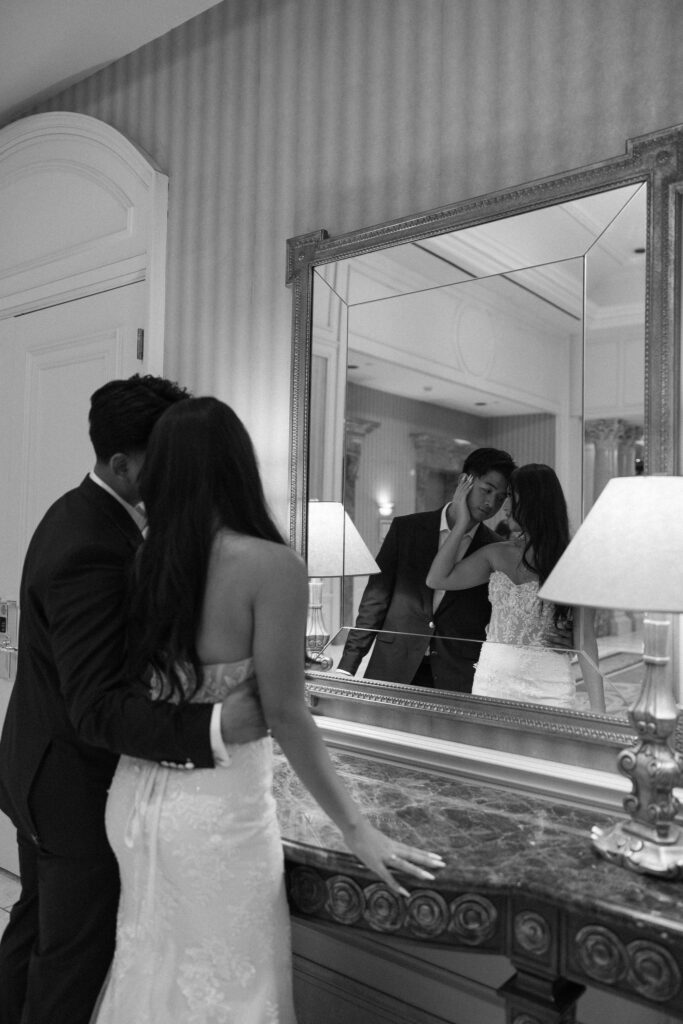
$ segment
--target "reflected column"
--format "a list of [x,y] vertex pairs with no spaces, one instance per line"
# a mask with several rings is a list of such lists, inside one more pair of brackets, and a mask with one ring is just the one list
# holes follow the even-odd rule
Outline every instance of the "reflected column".
[[[359,418],[348,418],[345,424],[345,447],[343,501],[345,510],[355,525],[358,525],[356,519],[356,487],[363,448],[365,438],[380,426],[379,421],[368,420]],[[353,588],[355,577],[345,577],[343,581],[342,604],[342,624],[351,626],[353,618],[354,598]]]
[[593,465],[593,473],[592,502],[596,500],[610,479],[619,475],[619,444],[622,434],[623,425],[621,419],[600,419],[586,422],[585,433],[586,442],[592,444],[594,452]]
[[623,422],[619,448],[618,473],[619,477],[635,475],[636,460],[643,457],[644,443],[643,430],[641,426]]
[[350,418],[346,420],[343,501],[344,507],[355,524],[356,486],[364,438],[380,426],[380,422],[356,418]]
[[[635,475],[635,462],[638,451],[638,445],[642,443],[642,427],[628,423],[619,418],[588,420],[585,426],[585,503],[584,515],[588,512],[610,479],[615,477]],[[621,635],[630,632],[639,625],[634,616],[621,610],[607,609],[596,612],[596,631],[598,635]]]
[[585,427],[585,512],[586,514],[611,478],[635,475],[636,457],[642,457],[643,441],[643,431],[640,425],[629,423],[619,418],[587,421]]
[[444,505],[451,499],[466,456],[476,447],[474,443],[426,433],[410,434],[415,448],[416,458],[415,466],[416,478],[415,512],[425,511]]

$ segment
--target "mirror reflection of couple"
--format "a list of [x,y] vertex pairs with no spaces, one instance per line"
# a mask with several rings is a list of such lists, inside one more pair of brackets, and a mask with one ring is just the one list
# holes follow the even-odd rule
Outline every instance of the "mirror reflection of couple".
[[282,850],[273,797],[270,730],[304,784],[340,829],[349,848],[395,892],[407,895],[392,871],[430,881],[442,858],[392,840],[373,827],[350,798],[334,770],[304,700],[304,638],[307,604],[307,573],[303,561],[284,543],[267,510],[251,440],[234,411],[214,398],[190,398],[184,390],[161,378],[136,377],[103,385],[91,398],[90,433],[97,459],[93,473],[54,504],[37,527],[27,552],[22,578],[18,669],[0,744],[0,806],[17,827],[22,890],[0,941],[0,1024],[187,1024],[191,1021],[295,1024]]
[[[372,647],[365,675],[371,678],[505,699],[540,703],[557,707],[576,708],[576,686],[568,649],[578,650],[580,667],[592,710],[605,711],[604,696],[591,610],[556,606],[537,597],[539,590],[570,541],[566,500],[554,469],[541,463],[516,467],[507,451],[480,447],[467,456],[452,501],[442,509],[395,517],[376,558],[380,572],[370,578],[360,603],[354,629],[350,631],[337,669],[353,675]],[[509,495],[511,538],[504,541],[484,524],[500,510]]]

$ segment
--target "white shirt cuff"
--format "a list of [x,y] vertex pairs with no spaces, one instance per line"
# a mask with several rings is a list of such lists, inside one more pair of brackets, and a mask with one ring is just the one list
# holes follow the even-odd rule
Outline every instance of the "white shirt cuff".
[[231,757],[223,740],[221,730],[221,713],[222,703],[217,703],[213,705],[210,727],[210,741],[216,767],[225,767],[229,765],[231,761]]

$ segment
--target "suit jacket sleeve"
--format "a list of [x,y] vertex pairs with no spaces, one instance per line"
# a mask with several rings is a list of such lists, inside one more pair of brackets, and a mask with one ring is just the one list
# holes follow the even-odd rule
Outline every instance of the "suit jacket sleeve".
[[380,572],[371,576],[362,597],[355,623],[356,628],[350,631],[338,668],[355,673],[360,663],[371,647],[376,635],[376,631],[382,629],[393,594],[395,584],[398,558],[398,531],[394,520],[391,525],[376,558]]
[[114,554],[104,545],[90,544],[70,553],[51,579],[45,602],[52,652],[69,718],[81,740],[116,753],[183,764],[189,760],[199,767],[214,767],[210,739],[210,721],[212,705],[196,703],[179,706],[149,700],[144,685],[125,679],[126,574],[119,555]]

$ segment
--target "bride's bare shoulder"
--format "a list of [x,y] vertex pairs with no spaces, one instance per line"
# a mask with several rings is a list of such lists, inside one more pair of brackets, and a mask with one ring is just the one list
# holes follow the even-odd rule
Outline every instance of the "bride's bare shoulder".
[[305,561],[287,545],[257,537],[223,529],[217,535],[213,555],[217,568],[237,570],[243,568],[254,574],[265,572],[272,577],[274,573],[283,573],[289,576],[299,576],[306,573]]
[[511,541],[499,541],[487,546],[486,551],[492,565],[497,569],[504,570],[519,560],[519,549],[515,542]]

